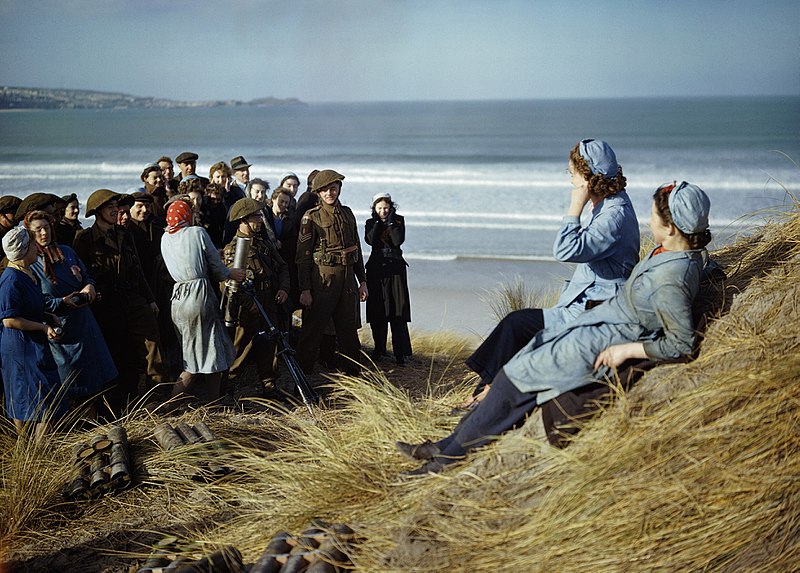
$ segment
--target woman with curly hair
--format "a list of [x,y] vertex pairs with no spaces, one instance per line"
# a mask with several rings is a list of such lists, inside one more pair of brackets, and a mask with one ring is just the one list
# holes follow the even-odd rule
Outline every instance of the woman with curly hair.
[[[555,240],[553,250],[556,261],[578,263],[571,278],[566,284],[555,307],[543,309],[524,309],[510,312],[466,361],[466,365],[480,375],[481,379],[475,390],[475,399],[466,407],[473,407],[488,392],[488,385],[506,363],[543,328],[550,328],[569,322],[588,309],[617,294],[639,259],[640,238],[637,217],[626,191],[626,179],[610,145],[602,140],[585,139],[574,146],[569,155],[569,171],[572,186],[570,204]],[[585,226],[581,224],[581,214],[587,205],[591,205],[591,217]]]
[[397,443],[398,450],[413,458],[428,461],[408,476],[440,471],[447,465],[463,458],[468,451],[488,443],[492,438],[523,424],[527,415],[565,393],[613,376],[614,370],[629,360],[642,359],[661,361],[687,357],[693,350],[696,332],[692,312],[692,303],[699,290],[705,247],[711,240],[708,224],[710,201],[701,188],[685,182],[663,185],[656,190],[651,211],[650,226],[657,247],[638,263],[617,295],[604,303],[582,314],[571,322],[542,330],[497,373],[485,398],[474,410],[463,417],[450,436],[434,443],[428,441],[418,444]]
[[[57,340],[50,340],[50,347],[57,366],[62,383],[66,386],[67,397],[75,404],[96,395],[117,377],[118,373],[98,324],[89,306],[97,297],[94,282],[85,265],[70,246],[56,243],[53,217],[42,211],[32,211],[25,216],[24,224],[33,236],[39,258],[30,267],[39,282],[42,292],[53,297],[47,299],[46,310],[57,314],[62,324],[63,335]],[[62,299],[67,299],[67,304],[61,304]],[[93,414],[90,404],[89,415]]]

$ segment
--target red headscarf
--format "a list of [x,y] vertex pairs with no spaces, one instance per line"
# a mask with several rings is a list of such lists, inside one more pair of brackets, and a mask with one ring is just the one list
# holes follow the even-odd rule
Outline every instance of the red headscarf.
[[169,205],[166,218],[168,225],[166,230],[169,234],[173,234],[184,227],[191,226],[193,219],[193,215],[191,206],[183,200],[176,200]]

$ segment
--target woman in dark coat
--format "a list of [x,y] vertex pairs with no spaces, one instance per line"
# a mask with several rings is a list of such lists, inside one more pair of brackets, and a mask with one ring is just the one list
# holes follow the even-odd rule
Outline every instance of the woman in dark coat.
[[388,325],[391,325],[393,349],[397,365],[404,365],[406,357],[413,355],[407,323],[411,321],[406,264],[402,254],[401,246],[405,239],[405,226],[403,217],[396,214],[396,206],[387,192],[373,196],[372,207],[372,217],[366,221],[365,242],[373,247],[369,259],[366,264],[367,284],[371,296],[367,299],[366,318],[371,327],[375,348],[372,355],[375,360],[385,356]]

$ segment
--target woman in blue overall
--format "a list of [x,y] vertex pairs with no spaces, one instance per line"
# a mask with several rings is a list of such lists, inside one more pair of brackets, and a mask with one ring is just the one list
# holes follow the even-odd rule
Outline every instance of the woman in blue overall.
[[[540,309],[526,309],[515,311],[506,316],[466,361],[466,365],[479,374],[481,379],[475,390],[476,402],[483,398],[490,382],[508,361],[543,328],[553,328],[571,321],[585,310],[617,295],[639,259],[640,238],[638,221],[633,207],[625,190],[626,180],[611,147],[605,141],[586,139],[575,145],[569,155],[569,169],[572,187],[570,205],[554,242],[553,253],[556,260],[577,264],[572,277],[566,284],[555,307]],[[585,226],[581,225],[580,217],[587,204],[591,204],[591,218]]]
[[[43,211],[32,211],[25,216],[25,226],[32,234],[37,246],[38,258],[30,267],[38,280],[42,291],[52,297],[47,306],[47,311],[54,312],[59,305],[63,310],[58,316],[62,323],[63,334],[57,341],[50,340],[50,348],[57,365],[62,384],[66,386],[66,395],[75,405],[96,395],[109,383],[117,377],[117,370],[96,320],[89,306],[97,297],[93,282],[86,267],[71,247],[56,244],[55,225],[52,217]],[[60,304],[63,298],[75,299],[75,303]],[[93,406],[89,404],[88,417],[94,417]]]
[[398,450],[414,458],[429,461],[407,475],[416,475],[439,471],[448,464],[463,459],[467,451],[488,443],[492,438],[522,424],[531,411],[564,393],[585,385],[605,376],[628,359],[666,360],[686,356],[692,351],[695,335],[692,313],[692,302],[698,290],[703,263],[702,254],[711,237],[708,227],[709,198],[698,186],[684,182],[662,186],[655,192],[650,224],[657,247],[636,266],[619,294],[606,302],[582,314],[571,322],[542,330],[497,373],[485,398],[475,409],[463,417],[451,435],[435,443],[409,444],[397,442]]
[[9,262],[0,279],[0,318],[2,325],[0,332],[0,350],[7,414],[13,421],[18,434],[22,435],[28,422],[35,423],[35,437],[42,437],[49,429],[49,420],[57,418],[63,412],[63,406],[58,402],[61,383],[48,341],[59,338],[59,334],[55,327],[45,323],[46,297],[40,289],[30,267],[37,258],[36,247],[27,230],[21,227],[14,227],[2,238],[2,246]]

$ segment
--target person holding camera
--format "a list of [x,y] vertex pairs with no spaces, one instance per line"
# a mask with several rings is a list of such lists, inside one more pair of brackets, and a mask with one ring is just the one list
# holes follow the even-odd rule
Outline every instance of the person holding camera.
[[[264,308],[271,321],[282,331],[283,327],[278,319],[278,306],[287,302],[290,283],[288,267],[272,242],[266,239],[264,234],[263,203],[251,198],[237,200],[230,209],[229,221],[238,225],[234,239],[223,249],[223,259],[228,268],[234,265],[237,240],[242,237],[250,241],[246,267],[246,279],[252,283],[252,292]],[[268,328],[251,297],[245,294],[238,293],[238,304],[237,323],[233,336],[236,357],[230,371],[230,381],[236,380],[251,353],[255,359],[260,380],[267,386],[273,384],[276,377],[276,342],[257,337],[258,333]]]
[[50,346],[62,383],[66,388],[66,397],[75,405],[99,393],[104,386],[116,378],[118,373],[98,324],[89,306],[97,297],[94,282],[85,265],[70,246],[56,244],[55,225],[52,216],[43,211],[36,210],[28,213],[24,220],[25,226],[32,235],[37,249],[38,258],[30,267],[38,281],[42,292],[54,298],[48,300],[47,310],[54,313],[58,307],[63,333],[59,340],[50,340]]
[[167,270],[175,281],[171,303],[171,316],[178,334],[183,360],[183,371],[171,390],[174,397],[187,392],[201,374],[208,394],[212,400],[219,397],[222,373],[230,368],[235,355],[232,343],[221,320],[214,284],[229,279],[240,281],[246,276],[242,269],[228,269],[224,264],[208,233],[203,227],[194,225],[194,213],[191,205],[183,199],[177,199],[168,204],[166,233],[161,237],[161,251]]
[[407,324],[411,319],[407,274],[406,270],[407,264],[403,258],[401,246],[405,239],[405,225],[404,218],[396,213],[396,206],[388,193],[378,193],[372,199],[372,217],[365,222],[365,242],[373,247],[366,266],[367,287],[372,296],[367,299],[366,308],[366,319],[372,330],[374,344],[373,359],[377,360],[386,356],[387,327],[391,324],[392,344],[397,365],[405,365],[405,359],[412,354],[410,338]]

